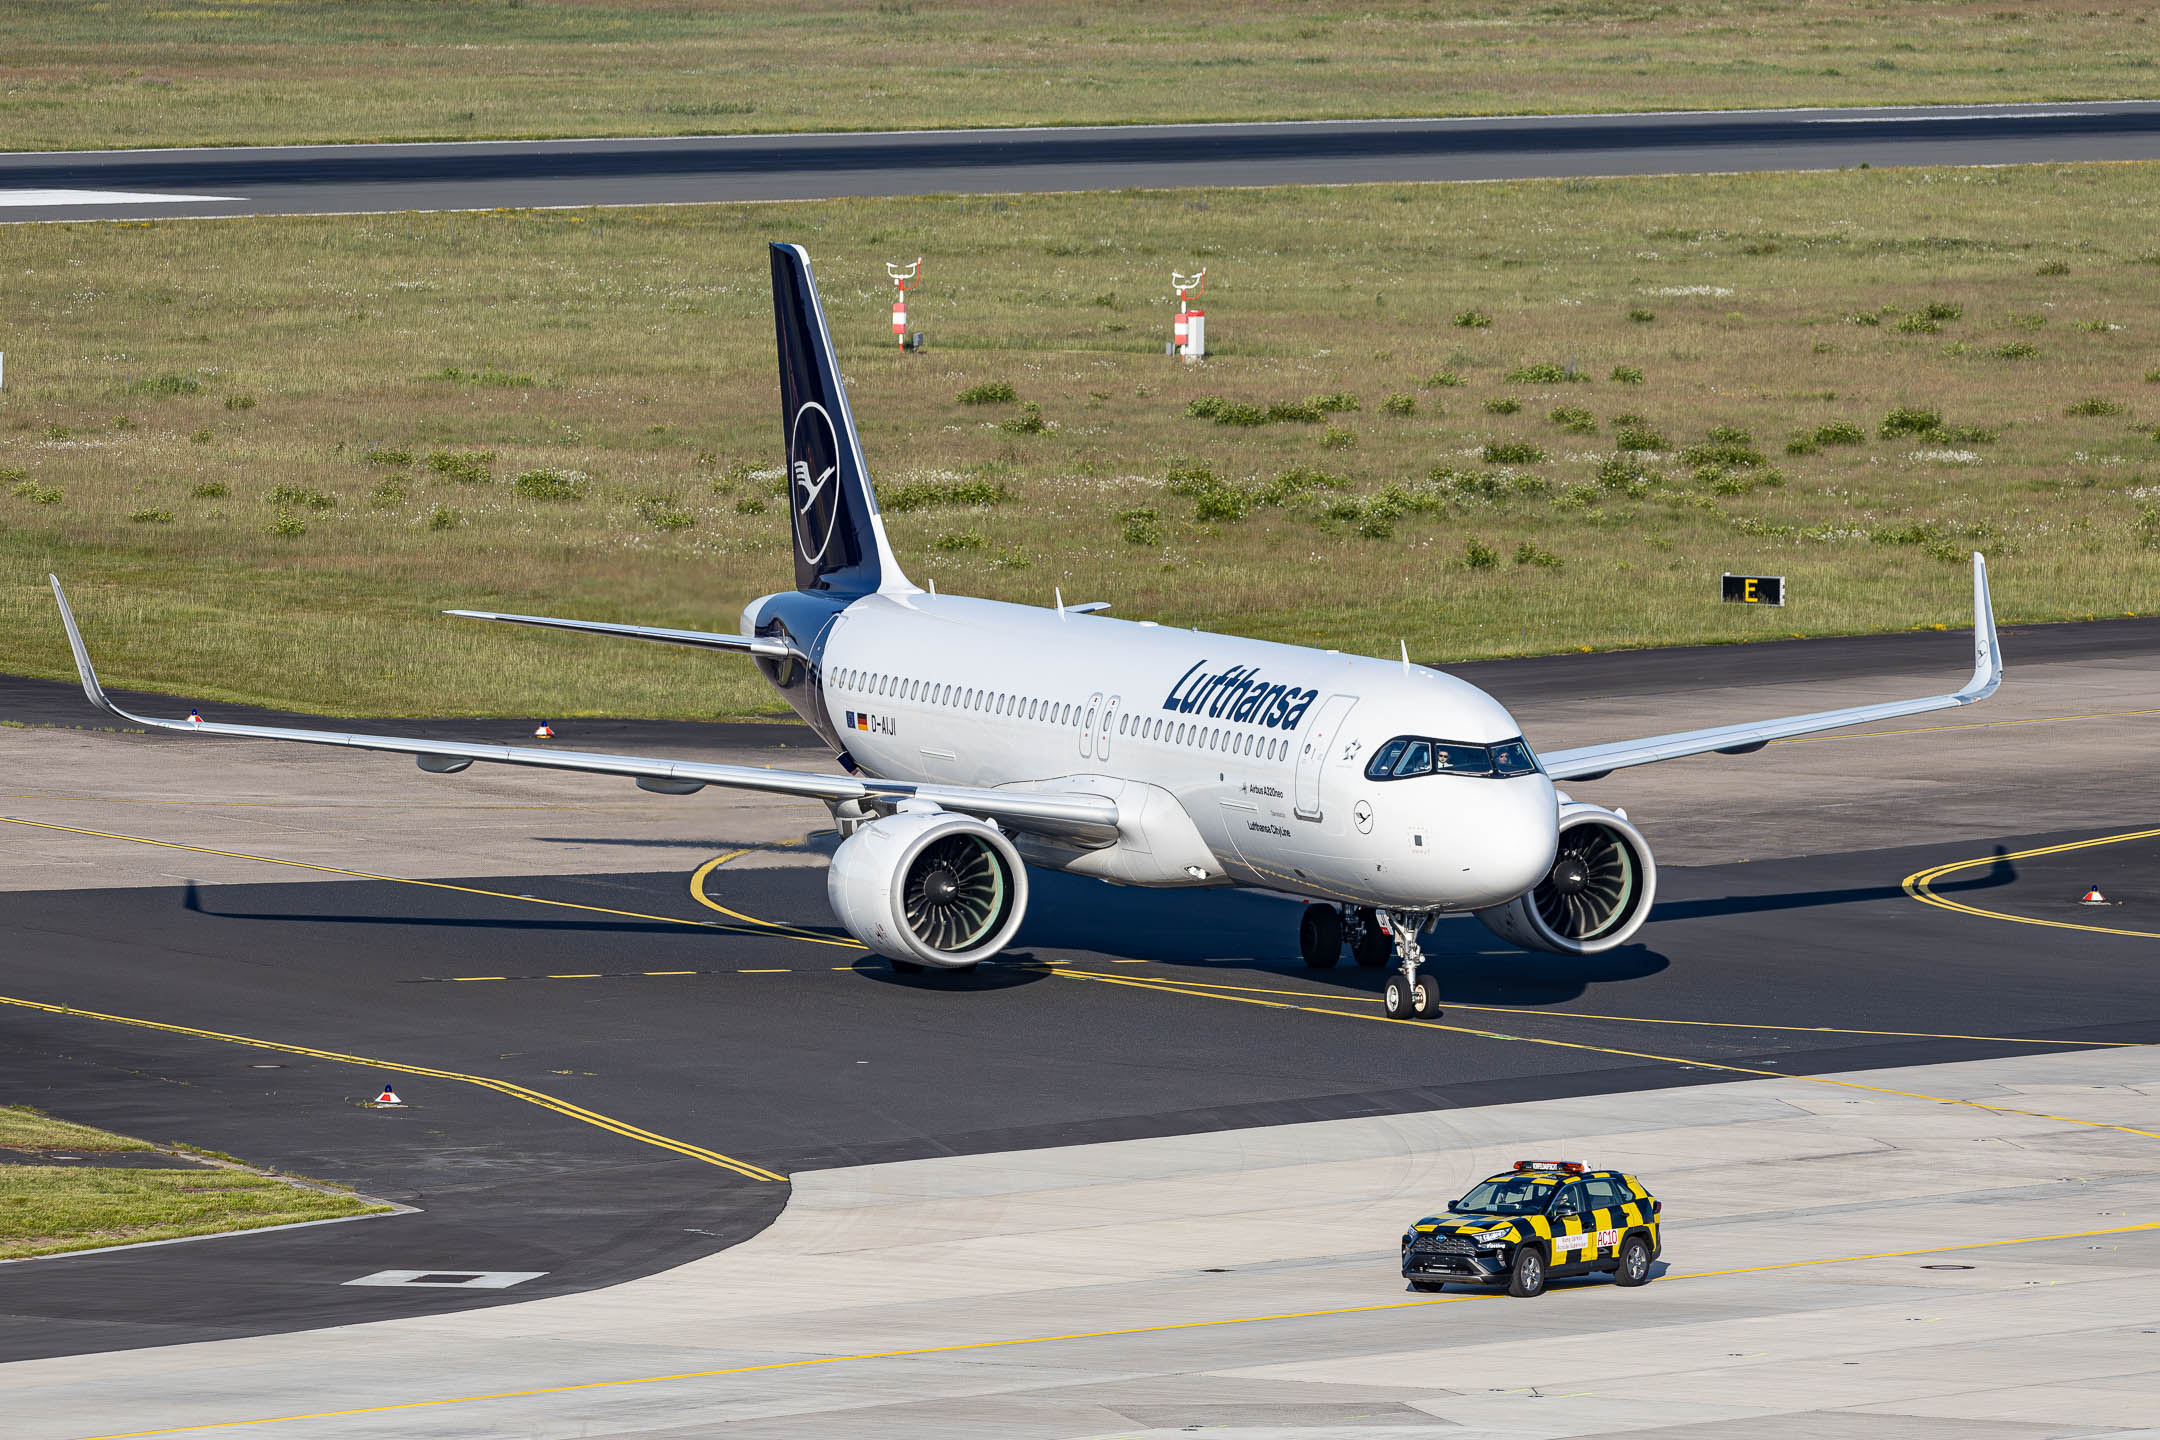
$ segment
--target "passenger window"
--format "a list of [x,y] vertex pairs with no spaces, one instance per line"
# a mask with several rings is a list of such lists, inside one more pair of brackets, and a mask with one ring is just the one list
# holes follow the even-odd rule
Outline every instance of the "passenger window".
[[1581,1185],[1569,1185],[1555,1200],[1548,1211],[1548,1217],[1559,1218],[1578,1216],[1583,1213],[1582,1190]]
[[1592,1209],[1617,1208],[1630,1202],[1633,1198],[1619,1181],[1609,1178],[1594,1178],[1584,1182],[1589,1204]]
[[1432,771],[1432,747],[1428,741],[1412,740],[1407,743],[1401,757],[1393,768],[1393,775],[1398,778],[1427,774]]

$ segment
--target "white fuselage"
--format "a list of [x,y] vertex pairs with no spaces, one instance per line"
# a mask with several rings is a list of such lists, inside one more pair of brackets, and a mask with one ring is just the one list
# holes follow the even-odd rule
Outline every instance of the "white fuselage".
[[815,641],[815,684],[783,691],[794,705],[817,704],[860,770],[880,778],[960,785],[1106,793],[1119,802],[1121,841],[1100,850],[1034,845],[1030,860],[1127,883],[1161,885],[1244,883],[1341,902],[1405,910],[1476,909],[1508,901],[1535,886],[1553,862],[1557,837],[1555,789],[1541,772],[1503,778],[1448,772],[1394,780],[1367,779],[1367,761],[1393,737],[1409,736],[1487,747],[1521,736],[1507,709],[1473,686],[1430,669],[1307,648],[957,596],[874,594],[848,604]]

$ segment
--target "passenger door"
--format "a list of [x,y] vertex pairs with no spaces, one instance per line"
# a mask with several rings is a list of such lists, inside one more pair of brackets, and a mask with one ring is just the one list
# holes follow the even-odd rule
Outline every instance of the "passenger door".
[[1577,1273],[1587,1265],[1594,1236],[1586,1230],[1586,1204],[1583,1184],[1576,1182],[1565,1187],[1546,1212],[1552,1235],[1549,1269],[1554,1273]]
[[[1078,744],[1082,758],[1092,757],[1095,752],[1095,738],[1097,721],[1102,708],[1103,695],[1097,692],[1089,698],[1082,724],[1079,728]],[[1107,743],[1103,748],[1103,755],[1107,757]]]
[[1321,773],[1330,746],[1347,715],[1357,702],[1357,697],[1339,694],[1329,697],[1307,731],[1298,754],[1294,784],[1296,813],[1299,818],[1316,821],[1322,818],[1320,789]]
[[1121,697],[1112,695],[1102,712],[1096,740],[1096,758],[1098,762],[1108,762],[1111,752],[1111,741],[1118,717]]

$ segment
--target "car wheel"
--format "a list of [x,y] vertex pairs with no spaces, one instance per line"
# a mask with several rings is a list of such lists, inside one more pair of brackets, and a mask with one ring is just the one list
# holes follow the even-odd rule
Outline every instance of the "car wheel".
[[1403,1019],[1409,1015],[1411,999],[1408,988],[1399,975],[1390,978],[1384,988],[1384,1011],[1387,1017],[1393,1019]]
[[1619,1285],[1631,1287],[1643,1285],[1650,1279],[1651,1249],[1648,1238],[1640,1234],[1631,1234],[1623,1241],[1618,1255],[1615,1279]]
[[1546,1285],[1546,1268],[1543,1254],[1534,1246],[1526,1244],[1518,1248],[1508,1279],[1508,1294],[1520,1298],[1531,1298],[1542,1294]]
[[1319,969],[1333,968],[1339,961],[1342,948],[1342,926],[1339,914],[1333,905],[1312,904],[1307,906],[1300,921],[1299,938],[1301,957],[1308,967]]
[[1443,1282],[1427,1280],[1411,1280],[1410,1285],[1413,1290],[1420,1293],[1440,1293],[1444,1287]]

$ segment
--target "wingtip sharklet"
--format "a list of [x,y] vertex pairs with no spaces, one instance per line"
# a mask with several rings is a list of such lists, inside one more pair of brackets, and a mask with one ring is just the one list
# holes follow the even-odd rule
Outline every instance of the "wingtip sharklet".
[[99,709],[115,714],[120,713],[103,691],[61,583],[56,574],[49,573],[48,577],[78,671],[79,680],[88,700]]
[[1973,557],[1974,629],[1974,671],[1971,679],[1957,697],[1965,703],[1973,703],[1990,697],[2001,684],[2003,667],[1984,554],[1975,550]]

